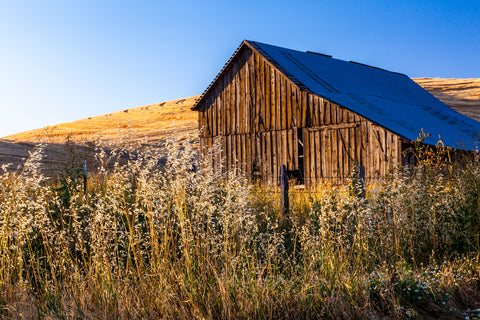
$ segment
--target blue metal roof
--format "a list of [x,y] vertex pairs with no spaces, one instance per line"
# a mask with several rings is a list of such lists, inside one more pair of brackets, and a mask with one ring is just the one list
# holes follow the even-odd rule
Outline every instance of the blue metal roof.
[[475,150],[480,135],[480,123],[455,111],[437,99],[405,75],[353,62],[349,62],[314,53],[297,51],[252,41],[246,41],[289,77],[313,93],[351,110],[409,140],[416,140],[422,128],[432,135],[424,141],[430,144],[435,144],[440,136],[445,145],[460,149]]

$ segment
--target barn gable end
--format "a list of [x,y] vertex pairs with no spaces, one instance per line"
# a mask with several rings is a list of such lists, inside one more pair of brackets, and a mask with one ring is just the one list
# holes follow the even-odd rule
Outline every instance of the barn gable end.
[[279,63],[264,50],[265,45],[254,42],[244,41],[237,51],[195,105],[194,110],[199,110],[200,145],[204,153],[218,138],[222,148],[223,163],[217,157],[211,165],[220,170],[228,170],[238,168],[250,177],[275,184],[279,181],[281,164],[285,164],[290,175],[310,186],[323,182],[342,183],[349,174],[355,163],[366,167],[366,178],[375,178],[383,176],[392,168],[401,164],[403,146],[409,139],[389,129],[354,111],[347,105],[343,106],[320,94],[305,84],[307,76],[338,96],[338,90],[300,65],[307,75],[303,75],[293,67]]

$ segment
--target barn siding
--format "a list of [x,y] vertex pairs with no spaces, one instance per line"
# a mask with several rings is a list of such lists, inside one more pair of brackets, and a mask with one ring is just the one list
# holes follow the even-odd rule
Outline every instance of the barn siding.
[[305,184],[310,187],[322,182],[341,183],[348,177],[352,168],[355,163],[365,166],[367,179],[375,179],[385,176],[387,171],[401,164],[401,138],[388,130],[332,102],[302,90],[257,52],[245,46],[231,62],[207,93],[199,107],[200,145],[204,152],[213,145],[214,138],[220,137],[224,162],[222,167],[218,157],[211,163],[219,170],[231,170],[237,167],[252,177],[261,177],[262,181],[277,184],[279,180],[281,164],[285,164],[289,172],[295,172],[304,178]]

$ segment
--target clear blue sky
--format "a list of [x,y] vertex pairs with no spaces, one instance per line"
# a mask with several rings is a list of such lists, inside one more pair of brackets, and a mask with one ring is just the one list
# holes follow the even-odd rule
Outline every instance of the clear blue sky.
[[339,59],[352,60],[404,73],[411,77],[480,78],[480,1],[403,0],[377,1],[300,1],[249,1],[189,1],[175,0],[171,1],[33,0],[0,0],[0,136],[134,107],[201,94],[244,38],[299,50],[310,50],[329,54]]

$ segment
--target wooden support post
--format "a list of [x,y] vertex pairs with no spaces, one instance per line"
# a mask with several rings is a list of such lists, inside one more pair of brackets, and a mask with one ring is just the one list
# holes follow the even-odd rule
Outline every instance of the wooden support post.
[[289,198],[288,194],[289,188],[289,183],[288,179],[286,166],[283,164],[281,166],[280,180],[281,182],[281,206],[282,214],[284,219],[287,218],[288,213],[289,209]]
[[360,165],[358,168],[358,176],[359,186],[361,191],[360,193],[360,197],[365,198],[366,191],[365,182],[365,167],[364,165]]
[[83,162],[83,171],[84,187],[84,194],[88,193],[87,192],[87,164],[85,159]]
[[288,255],[292,255],[294,251],[294,247],[292,237],[292,224],[288,215],[289,209],[289,197],[288,193],[289,189],[289,183],[287,173],[287,169],[285,164],[282,164],[280,170],[281,192],[281,211],[282,209],[280,220],[280,227],[284,233],[285,237],[284,242],[285,249]]

